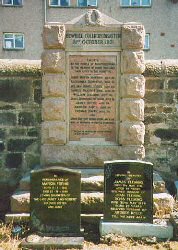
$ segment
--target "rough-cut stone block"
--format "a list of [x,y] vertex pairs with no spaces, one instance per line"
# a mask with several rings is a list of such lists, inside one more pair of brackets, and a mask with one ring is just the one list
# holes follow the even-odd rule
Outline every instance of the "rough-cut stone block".
[[[145,154],[144,151],[144,147],[141,145],[131,145],[133,146],[128,145],[122,146],[102,145],[96,146],[98,145],[85,145],[71,144],[67,144],[63,146],[57,145],[49,145],[45,144],[47,145],[42,145],[41,150],[41,162],[43,166],[52,165],[57,163],[67,167],[82,167],[80,168],[87,167],[103,167],[103,162],[106,161],[116,159],[126,160],[127,159],[135,160],[139,160],[143,159]],[[90,155],[90,157],[87,156]]]
[[120,124],[120,135],[119,140],[120,138],[120,144],[125,145],[139,145],[144,143],[145,126],[144,125],[142,122],[133,123],[129,122],[124,122]]
[[51,121],[53,122],[43,122],[42,125],[42,144],[55,144],[64,145],[66,142],[66,123],[64,122],[55,122]]
[[50,25],[48,24],[44,26],[43,31],[43,42],[44,48],[49,49],[64,49],[65,35],[65,26],[63,25]]
[[143,75],[123,75],[121,78],[121,82],[120,86],[121,92],[121,97],[138,97],[143,98],[145,94],[145,79]]
[[24,213],[29,212],[30,195],[30,193],[28,192],[19,192],[15,193],[15,194],[11,196],[11,212],[18,213]]
[[158,172],[153,172],[153,192],[156,193],[166,193],[167,191],[165,186],[165,182],[161,176],[160,176]]
[[102,213],[103,211],[103,207],[104,197],[103,193],[97,192],[95,193],[81,193],[81,209],[82,213]]
[[43,77],[42,93],[43,97],[65,97],[66,95],[66,82],[65,75],[63,74],[45,74]]
[[5,217],[5,223],[10,224],[15,223],[19,224],[17,223],[25,223],[23,222],[28,223],[29,223],[30,219],[30,213],[22,213],[16,214],[17,213],[13,214],[6,214]]
[[174,199],[170,194],[166,193],[159,193],[157,194],[153,194],[154,208],[154,213],[157,217],[161,217],[167,214],[169,214],[173,212],[175,201]]
[[100,234],[103,236],[109,234],[117,234],[122,236],[131,237],[156,237],[160,239],[169,239],[173,238],[173,226],[169,223],[166,221],[161,221],[163,222],[159,224],[141,223],[129,223],[109,222],[101,221],[100,224]]
[[65,121],[65,99],[61,98],[45,98],[42,102],[42,119],[45,121],[52,121],[56,120],[61,121]]
[[81,179],[81,190],[84,191],[103,191],[104,183],[104,176],[92,176],[94,177],[82,178]]
[[124,24],[122,27],[122,49],[143,49],[144,47],[145,34],[145,30],[143,25],[139,25],[131,24],[127,23],[129,24]]
[[22,191],[30,191],[30,176],[27,176],[23,177],[20,181],[19,185],[19,189]]
[[48,73],[64,73],[65,71],[65,64],[66,66],[65,59],[65,55],[64,51],[51,50],[43,52],[41,57],[42,61],[41,66],[43,72]]
[[144,119],[144,101],[141,99],[132,99],[126,98],[128,99],[122,99],[120,103],[120,117],[121,121],[130,121],[134,120],[139,121],[143,121]]
[[131,74],[142,74],[144,72],[145,68],[144,56],[144,52],[142,51],[123,51],[122,54],[121,67],[121,71],[122,73]]

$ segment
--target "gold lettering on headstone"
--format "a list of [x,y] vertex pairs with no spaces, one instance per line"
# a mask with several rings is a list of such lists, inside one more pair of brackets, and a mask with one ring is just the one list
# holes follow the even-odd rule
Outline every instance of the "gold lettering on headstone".
[[135,220],[139,219],[141,221],[146,219],[145,212],[147,211],[146,204],[144,198],[146,194],[146,192],[143,187],[144,187],[143,176],[139,174],[116,174],[116,177],[114,183],[113,188],[111,191],[113,198],[111,202],[111,208],[112,218],[115,219],[131,219]]
[[69,138],[72,141],[78,141],[82,138],[103,138],[107,141],[116,142],[116,92],[117,84],[116,86],[117,78],[117,56],[111,56],[75,55],[70,55],[69,58],[69,75],[70,101],[69,105],[70,109]]
[[61,209],[69,203],[71,202],[75,202],[77,198],[73,198],[69,192],[69,179],[67,178],[62,178],[56,177],[58,178],[53,177],[55,178],[42,178],[41,187],[41,193],[38,198],[35,198],[35,201],[41,203],[49,209]]

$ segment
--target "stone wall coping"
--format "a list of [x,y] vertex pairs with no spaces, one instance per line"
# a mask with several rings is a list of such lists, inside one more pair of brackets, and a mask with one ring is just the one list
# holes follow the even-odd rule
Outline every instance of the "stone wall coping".
[[178,76],[178,60],[176,59],[166,59],[164,60],[147,60],[145,61],[146,65],[146,69],[144,73],[144,76],[146,77],[150,76],[159,77],[171,76],[169,77]]
[[[41,76],[41,60],[29,60],[9,59],[0,59],[0,76]],[[178,75],[178,59],[167,59],[163,60],[147,60],[145,61],[146,65],[146,68],[144,74],[145,77],[165,77],[163,76],[177,77]]]
[[41,76],[41,60],[29,60],[11,59],[0,59],[0,76],[38,76],[36,77]]

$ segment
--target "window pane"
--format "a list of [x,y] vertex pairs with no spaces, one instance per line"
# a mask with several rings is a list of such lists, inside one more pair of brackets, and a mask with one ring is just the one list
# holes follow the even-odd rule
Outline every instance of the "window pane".
[[7,38],[12,38],[13,40],[13,34],[7,33],[5,34],[4,35],[5,40]]
[[145,36],[145,40],[144,49],[146,50],[150,49],[150,34],[146,34]]
[[61,6],[69,6],[69,0],[61,0]]
[[58,0],[50,0],[50,5],[54,5],[57,6],[58,4]]
[[12,0],[3,0],[3,4],[7,4],[11,5],[12,4]]
[[87,0],[78,0],[78,6],[84,7],[82,6],[87,6]]
[[122,6],[130,6],[130,0],[122,0],[121,3]]
[[131,0],[131,5],[134,6],[140,6],[140,0]]
[[15,35],[15,48],[23,48],[23,36],[21,35]]
[[145,6],[150,6],[151,4],[151,0],[142,0],[142,5]]
[[14,43],[12,39],[6,39],[5,42],[5,48],[10,49],[14,48]]
[[14,0],[13,3],[15,5],[22,5],[22,0]]
[[97,1],[95,0],[88,0],[88,6],[97,6]]

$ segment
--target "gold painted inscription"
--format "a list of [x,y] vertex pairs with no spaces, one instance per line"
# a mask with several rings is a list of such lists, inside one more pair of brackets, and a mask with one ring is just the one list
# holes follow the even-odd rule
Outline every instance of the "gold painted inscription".
[[116,178],[114,182],[113,190],[111,191],[113,195],[113,198],[111,202],[111,210],[112,218],[115,219],[131,219],[135,220],[144,221],[146,218],[145,212],[147,211],[146,204],[146,203],[143,197],[145,197],[146,193],[146,192],[143,188],[144,183],[143,182],[143,176],[138,174],[116,174]]
[[112,49],[118,50],[121,46],[121,33],[117,32],[79,32],[75,31],[77,32],[67,32],[66,35],[66,47],[73,48],[78,48],[82,47],[83,48],[87,47],[91,48],[94,46],[95,46],[95,50],[98,49],[103,50],[103,48],[108,49]]
[[34,201],[38,202],[42,204],[49,209],[61,209],[65,207],[68,203],[75,202],[77,198],[73,198],[69,192],[69,179],[67,178],[53,177],[55,178],[42,178],[41,187],[41,193],[38,198],[34,198]]
[[71,55],[69,58],[69,67],[70,97],[70,101],[69,105],[70,109],[69,138],[72,141],[78,141],[82,138],[103,138],[107,141],[116,142],[116,91],[117,69],[117,56],[98,56],[86,55],[82,56],[76,55]]

